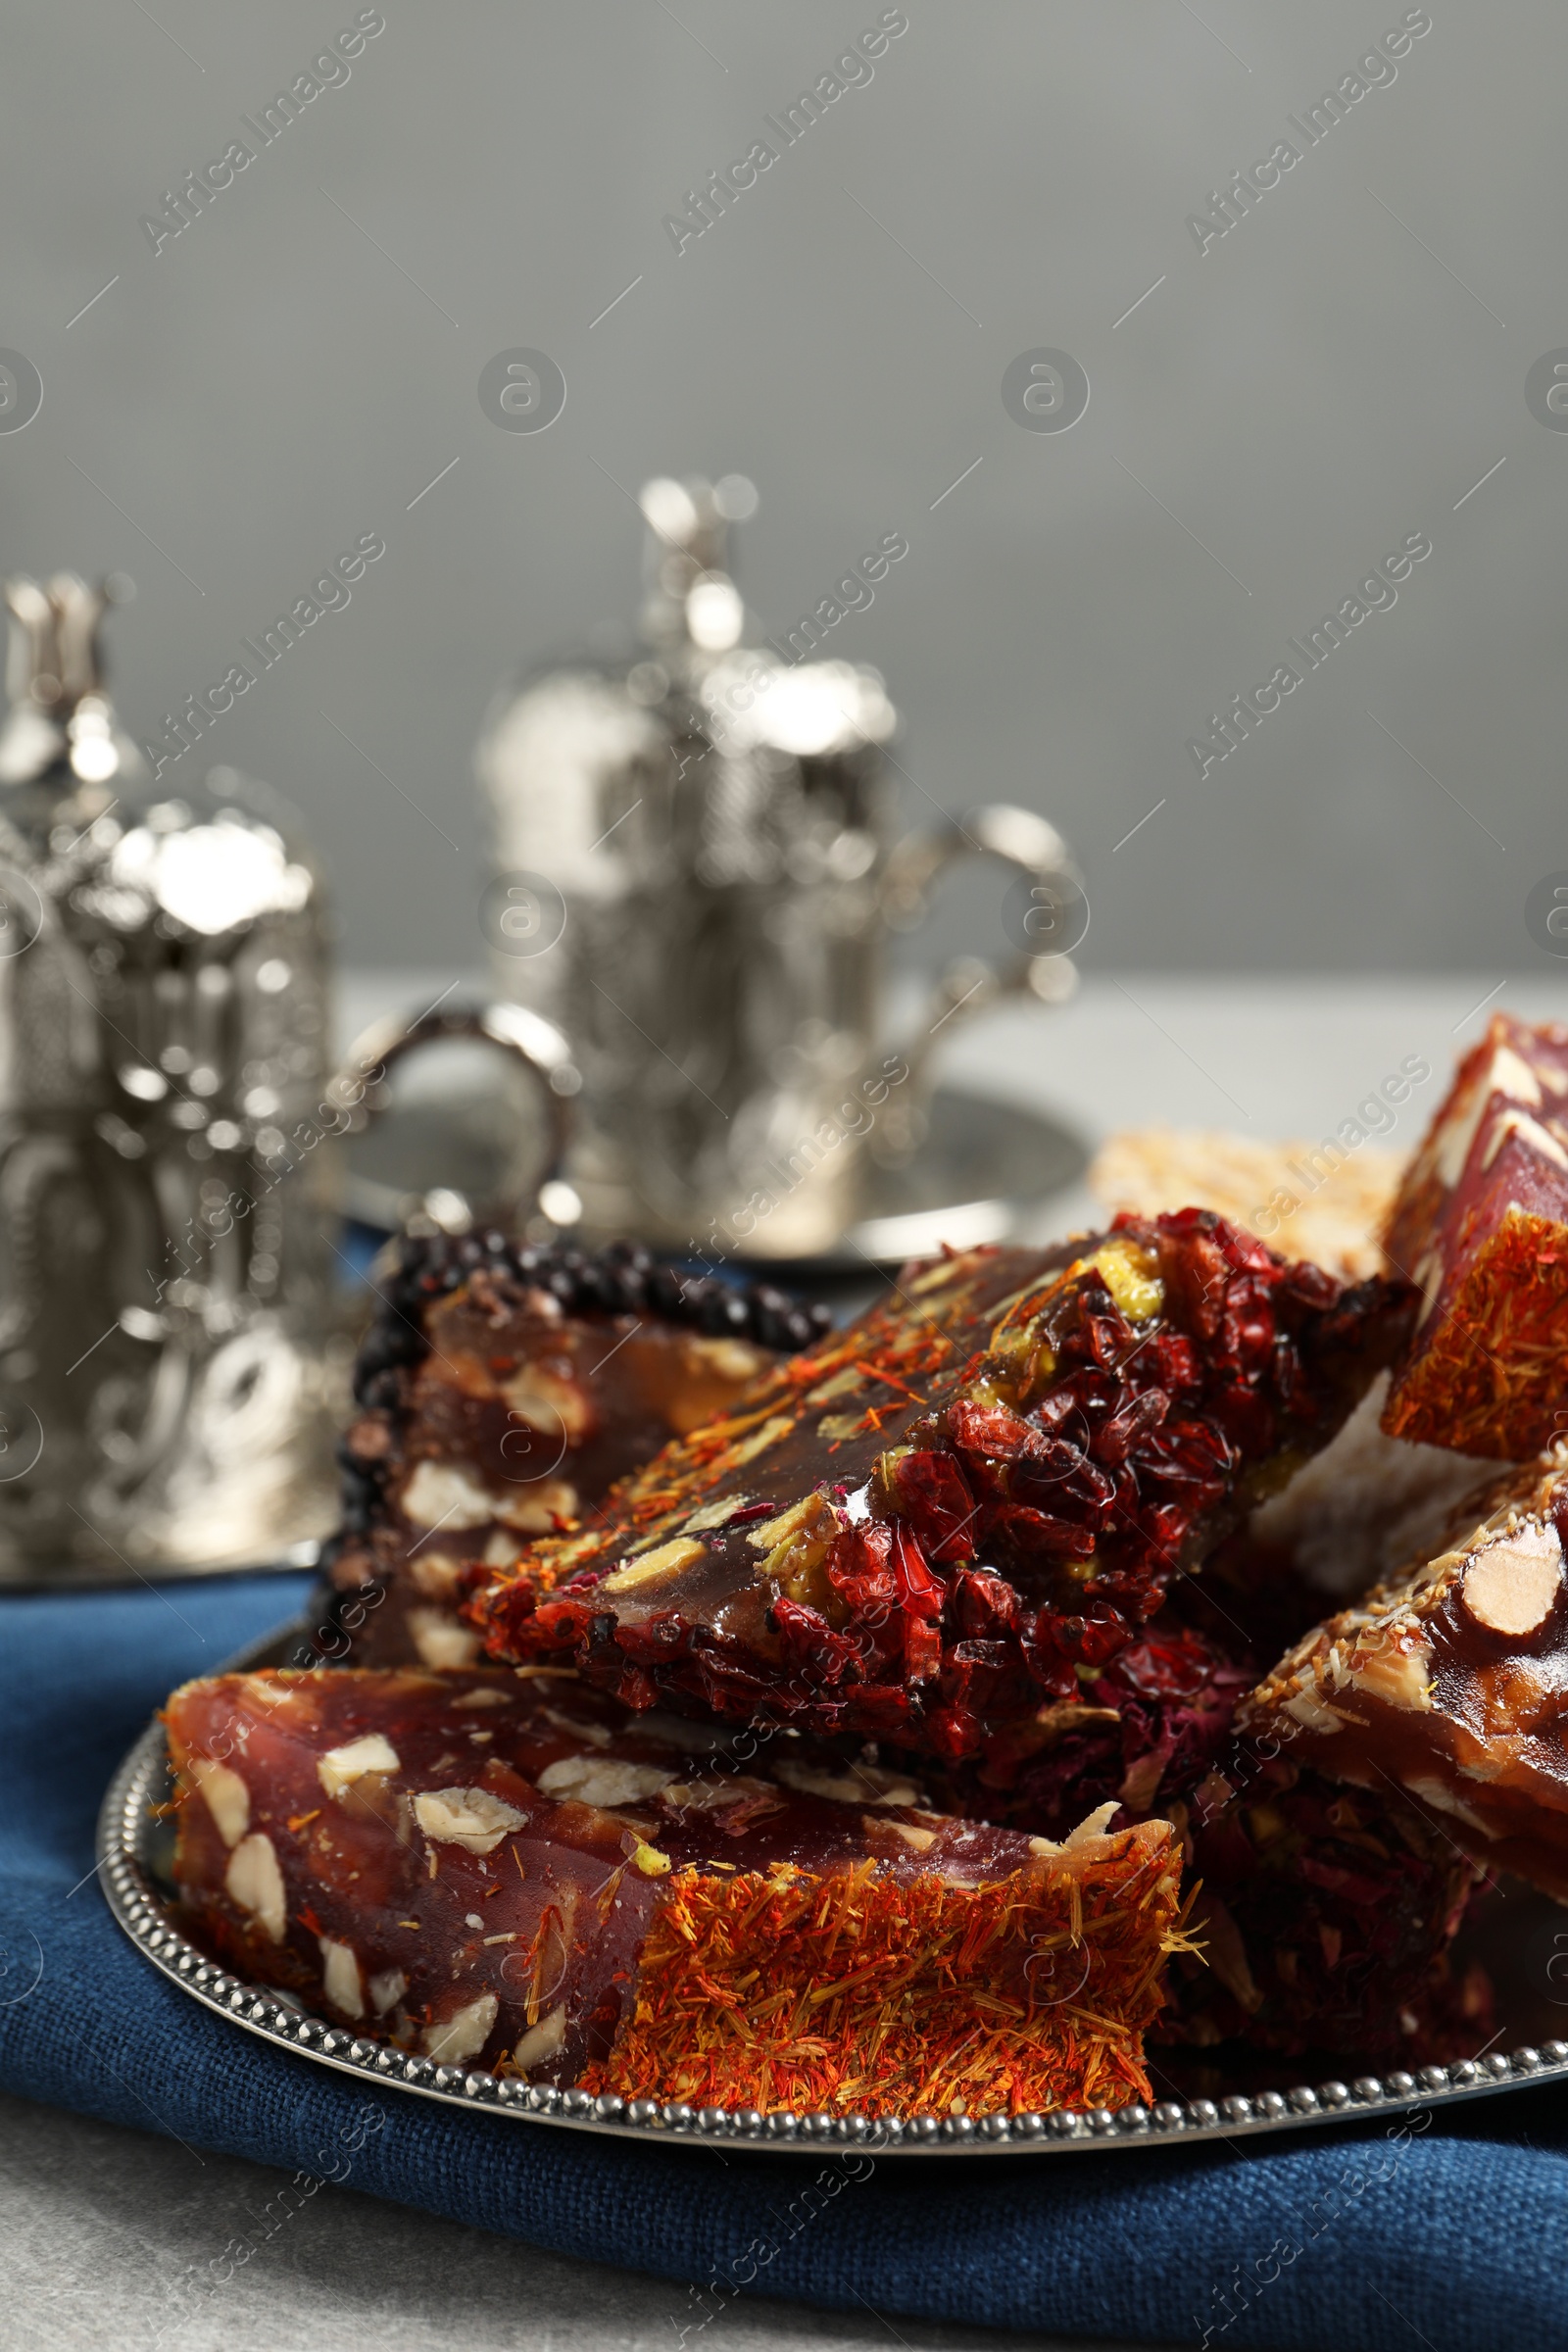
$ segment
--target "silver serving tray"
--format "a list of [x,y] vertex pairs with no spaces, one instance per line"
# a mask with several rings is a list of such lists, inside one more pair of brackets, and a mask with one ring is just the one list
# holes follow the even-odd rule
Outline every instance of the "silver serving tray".
[[[1122,2109],[898,2119],[706,2109],[539,2086],[432,2062],[352,2034],[308,2012],[294,1997],[239,1979],[209,1957],[185,1933],[171,1875],[172,1835],[153,1809],[170,1798],[171,1781],[164,1728],[156,1717],[123,1759],[105,1796],[98,1824],[98,1852],[104,1892],[117,1923],[155,1968],[194,1999],[261,2039],[337,2072],[449,2105],[662,2146],[709,2142],[808,2155],[845,2143],[898,2156],[1016,2155],[1254,2139],[1322,2125],[1443,2107],[1526,2083],[1568,2081],[1568,2040],[1516,2040],[1558,2005],[1568,2023],[1568,1981],[1560,2002],[1541,1990],[1568,1973],[1545,1959],[1533,1989],[1517,1973],[1520,1954],[1538,1943],[1554,1957],[1568,1946],[1564,1911],[1510,1881],[1505,1943],[1493,1935],[1478,1940],[1477,1955],[1498,1972],[1499,2010],[1509,2019],[1493,2049],[1455,2065],[1302,2084],[1279,2071],[1277,2084]],[[306,1635],[303,1622],[268,1636],[227,1664],[232,1672],[284,1662]]]

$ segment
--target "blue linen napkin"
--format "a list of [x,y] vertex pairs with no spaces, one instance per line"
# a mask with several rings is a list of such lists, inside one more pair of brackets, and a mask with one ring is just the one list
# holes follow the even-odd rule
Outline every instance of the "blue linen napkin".
[[63,1597],[0,1599],[7,1683],[0,1738],[0,2082],[15,2092],[294,2171],[337,2182],[566,2252],[687,2281],[690,2313],[681,2340],[696,2346],[738,2293],[760,2293],[851,2310],[1174,2344],[1469,2352],[1484,2340],[1568,2347],[1561,2266],[1568,2247],[1568,2096],[1544,2085],[1462,2107],[1417,2131],[1396,2119],[1273,2143],[1031,2157],[880,2160],[853,2149],[789,2158],[677,2145],[666,2151],[434,2106],[275,2051],[181,1995],[143,1960],[111,1921],[92,1871],[95,1811],[115,1765],[164,1694],[299,1608],[305,1580],[272,1575]]

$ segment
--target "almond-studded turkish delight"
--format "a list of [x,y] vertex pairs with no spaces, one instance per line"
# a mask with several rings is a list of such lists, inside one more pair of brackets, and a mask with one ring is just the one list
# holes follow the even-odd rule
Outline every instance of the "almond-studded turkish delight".
[[567,1677],[337,1670],[219,1676],[176,1690],[166,1711],[176,1783],[177,1883],[195,1930],[248,1979],[280,1986],[340,2025],[441,2064],[699,2105],[913,2113],[1120,2105],[1151,2096],[1141,2037],[1160,2006],[1164,1957],[1180,1944],[1178,1849],[1164,1822],[1107,1836],[1095,1816],[1058,1843],[932,1813],[914,1780],[784,1735],[742,1743],[666,1717],[638,1720]]
[[1432,1551],[1302,1639],[1238,1709],[1238,1727],[1250,1738],[1271,1734],[1286,1754],[1333,1780],[1377,1790],[1402,1792],[1440,1822],[1446,1835],[1484,1864],[1515,1873],[1568,1901],[1568,1585],[1563,1538],[1568,1526],[1568,1447],[1550,1456],[1512,1473]]
[[459,1612],[464,1595],[540,1536],[578,1527],[613,1483],[670,1440],[729,1407],[749,1383],[786,1354],[819,1337],[828,1318],[764,1285],[738,1287],[683,1273],[630,1245],[595,1254],[495,1236],[403,1238],[355,1369],[357,1412],[341,1446],[344,1527],[328,1549],[328,1583],[318,1653],[358,1664],[463,1668],[478,1661],[479,1638]]

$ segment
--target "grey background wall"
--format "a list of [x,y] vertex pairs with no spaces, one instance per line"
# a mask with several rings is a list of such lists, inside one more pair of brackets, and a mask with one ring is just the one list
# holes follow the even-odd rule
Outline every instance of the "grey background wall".
[[[37,368],[45,398],[26,429],[0,434],[0,564],[132,571],[140,593],[111,624],[122,704],[137,734],[208,684],[361,533],[381,533],[387,553],[196,749],[272,778],[302,807],[334,873],[347,957],[360,964],[473,962],[483,853],[467,762],[499,675],[632,612],[640,526],[629,494],[653,470],[745,470],[762,494],[740,550],[743,585],[763,628],[786,630],[880,534],[903,531],[910,552],[833,646],[883,667],[903,713],[907,813],[1006,793],[1052,813],[1081,852],[1096,912],[1085,960],[1104,968],[1553,968],[1524,924],[1531,884],[1568,862],[1560,782],[1568,440],[1526,407],[1531,363],[1568,342],[1561,123],[1568,20],[1549,0],[1431,1],[1431,29],[1312,146],[1289,125],[1405,17],[1398,1],[906,0],[907,29],[715,224],[677,253],[662,222],[882,14],[874,0],[516,0],[382,1],[385,29],[187,227],[155,250],[141,222],[356,20],[354,5],[78,4],[9,11],[0,100],[1,341]],[[1433,553],[1232,755],[1200,776],[1186,744],[1412,533]],[[548,432],[500,431],[476,397],[484,362],[514,346],[543,348],[566,375],[566,408]],[[1022,430],[1000,397],[1007,363],[1038,346],[1071,353],[1093,391],[1070,432]],[[1301,159],[1201,253],[1187,217],[1285,138]]]

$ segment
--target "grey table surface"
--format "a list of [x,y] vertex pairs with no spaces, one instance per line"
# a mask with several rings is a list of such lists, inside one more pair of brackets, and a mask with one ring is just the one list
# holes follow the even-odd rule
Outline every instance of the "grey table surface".
[[[117,2352],[673,2352],[694,2309],[682,2284],[561,2256],[329,2185],[288,2219],[216,2293],[192,2310],[187,2278],[201,2277],[233,2237],[246,2237],[289,2175],[0,2095],[0,2244],[5,2248],[0,2345],[7,2352],[72,2352],[110,2345]],[[1065,2340],[931,2325],[869,2310],[841,2316],[759,2299],[732,2306],[703,2333],[704,2352],[978,2352],[1005,2341],[1045,2352],[1071,2352]]]
[[[269,2169],[0,2096],[0,2243],[7,2249],[0,2352],[67,2352],[97,2345],[179,2352],[670,2352],[690,2305],[680,2284],[564,2258],[343,2190],[328,2190],[291,2220],[205,2312],[188,2315],[178,2284],[245,2230],[285,2177]],[[1092,981],[1062,1012],[1002,1007],[945,1048],[943,1076],[981,1093],[1039,1103],[1094,1141],[1121,1126],[1158,1122],[1230,1128],[1258,1137],[1330,1133],[1381,1077],[1412,1053],[1430,1059],[1434,1080],[1411,1103],[1404,1143],[1412,1143],[1439,1099],[1444,1073],[1497,1002],[1534,1017],[1568,1017],[1568,984],[1482,979],[1203,982],[1140,976]],[[709,2352],[860,2352],[901,2343],[920,2352],[999,2343],[990,2329],[927,2327],[895,2313],[827,2314],[757,2299],[731,2309],[709,2337]],[[351,974],[342,992],[345,1038],[377,1011],[426,1003],[454,974]],[[1086,1200],[1062,1200],[1063,1228],[1088,1212]]]

